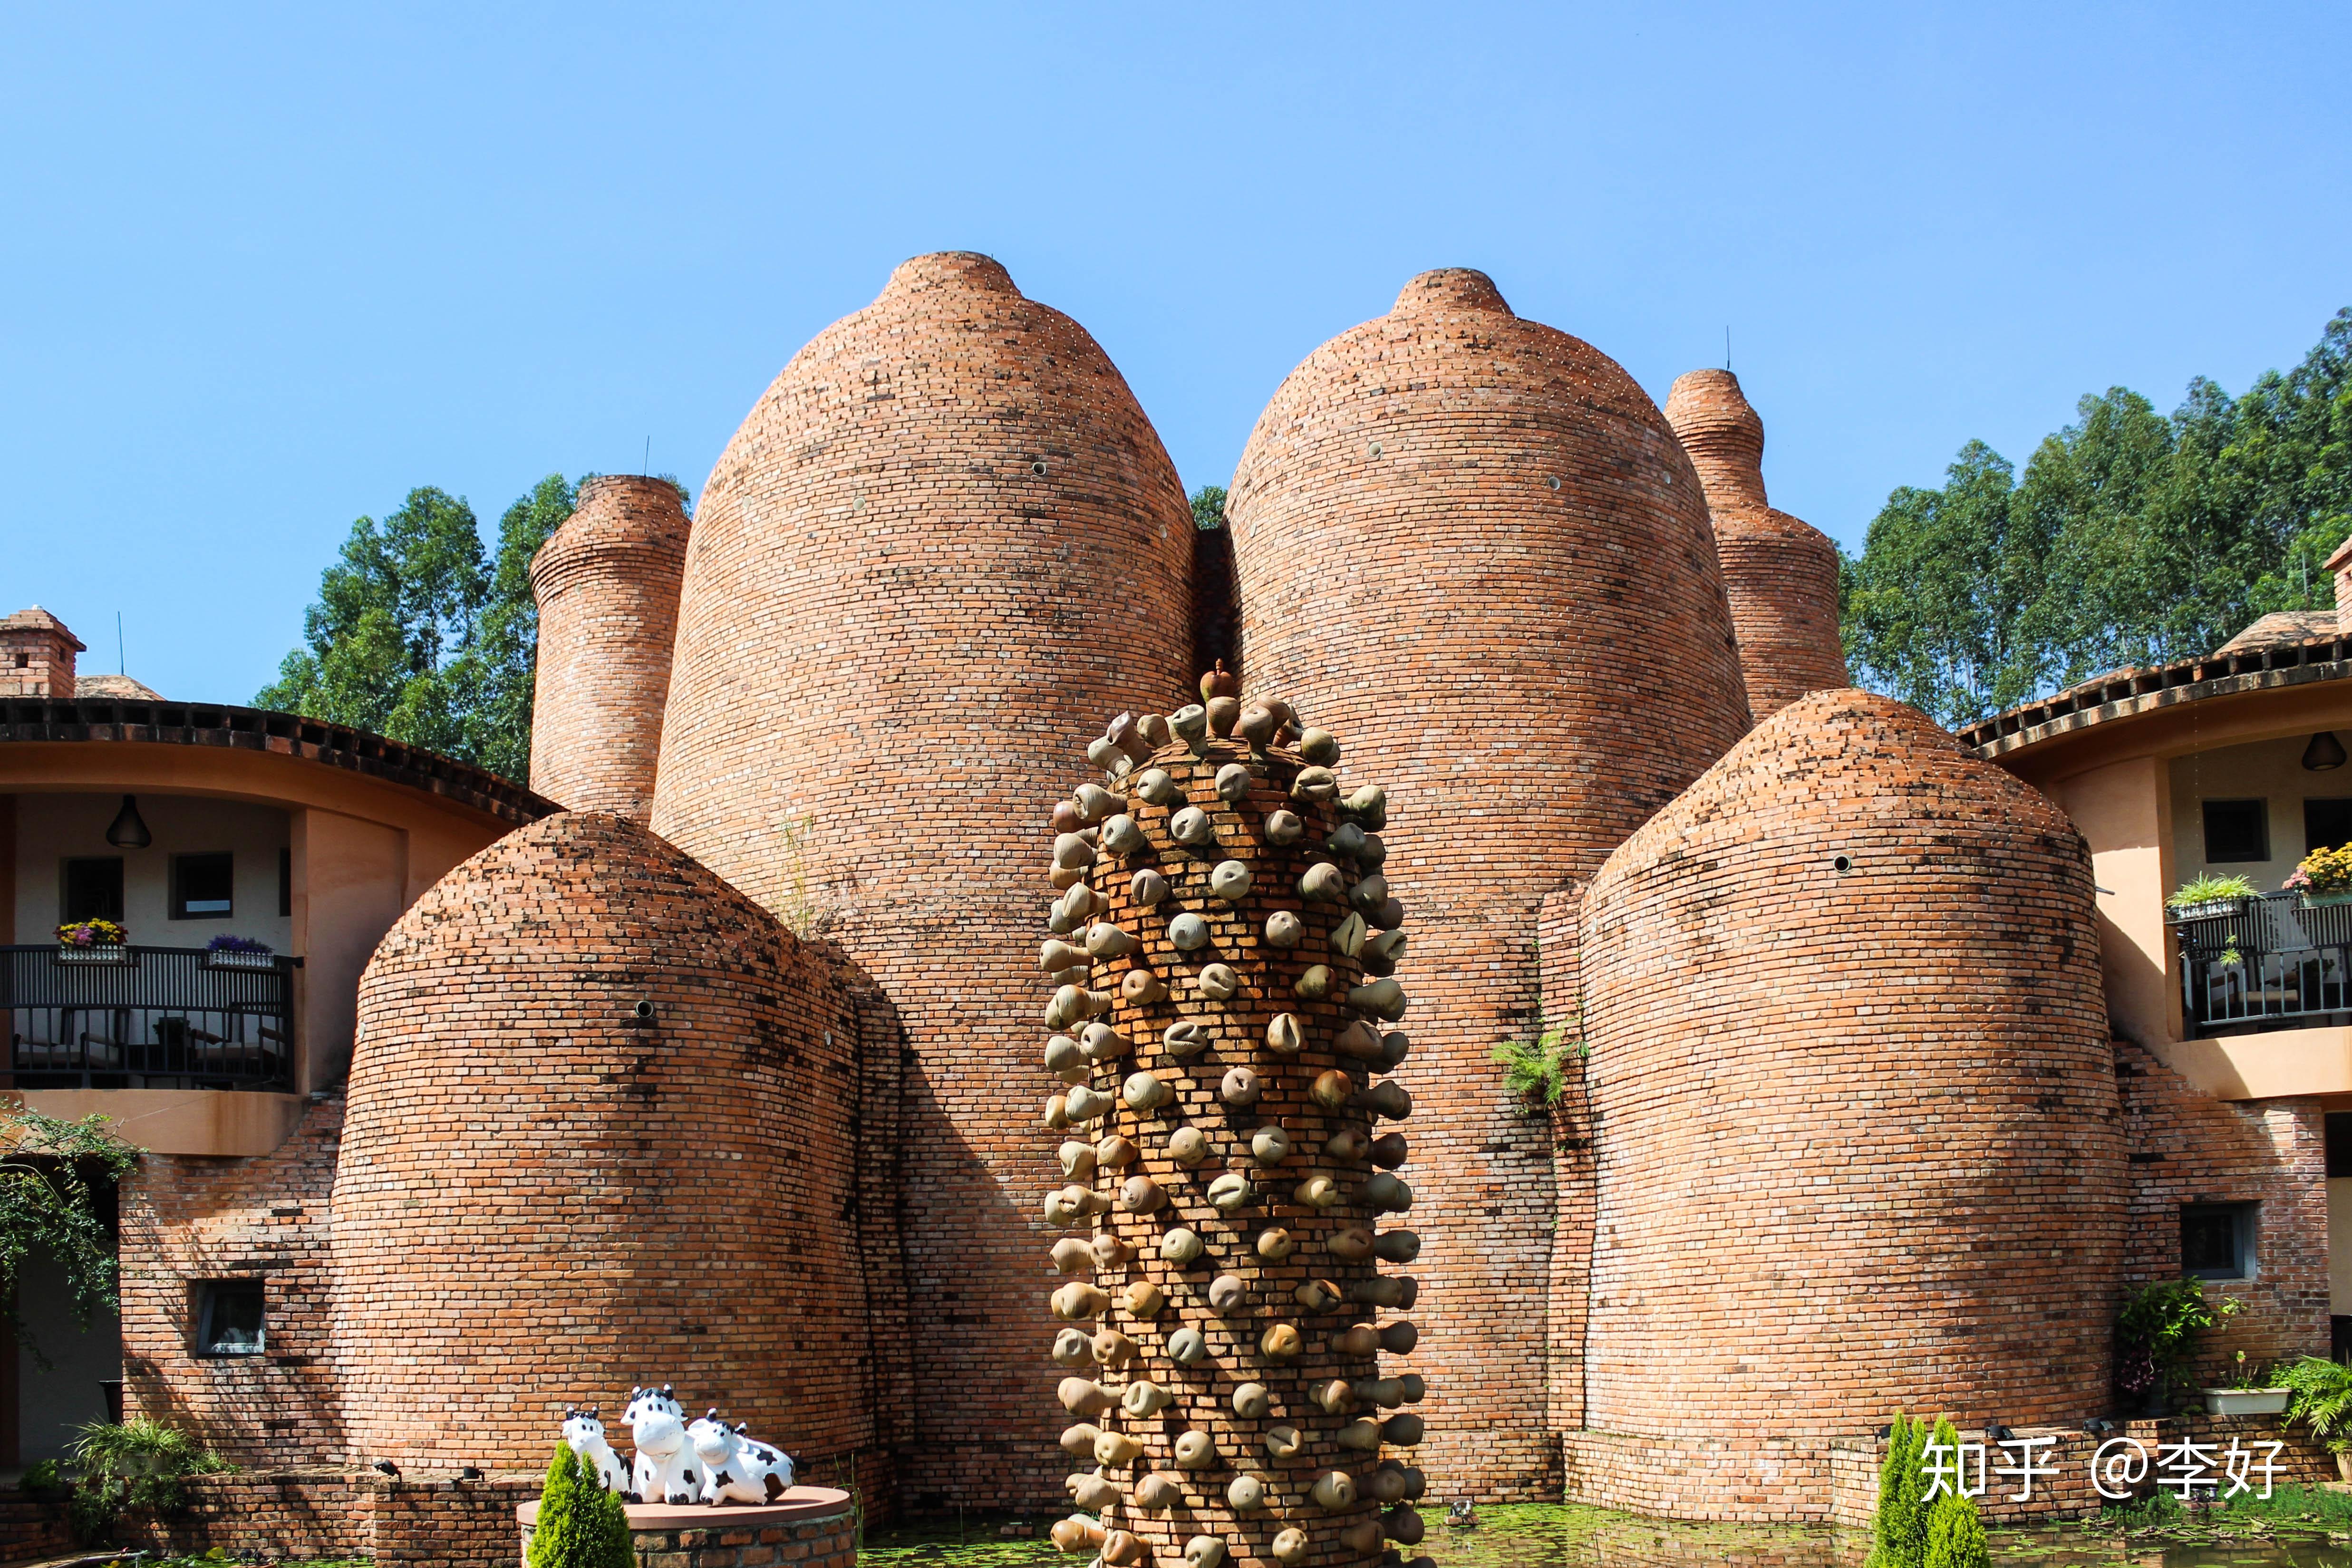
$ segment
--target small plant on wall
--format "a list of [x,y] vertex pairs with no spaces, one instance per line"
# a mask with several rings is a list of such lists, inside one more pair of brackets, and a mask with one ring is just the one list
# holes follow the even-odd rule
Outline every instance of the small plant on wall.
[[2240,874],[2220,875],[2206,874],[2189,880],[2166,900],[2167,908],[2177,921],[2237,913],[2240,901],[2259,896],[2259,890],[2250,879]]
[[2153,1282],[2128,1297],[2116,1319],[2116,1384],[2121,1394],[2142,1402],[2148,1410],[2158,1413],[2171,1389],[2188,1383],[2188,1373],[2206,1332],[2242,1310],[2242,1303],[2228,1296],[2216,1302],[2207,1300],[2203,1280],[2192,1277]]
[[1520,1100],[1528,1115],[1545,1115],[1560,1100],[1587,1049],[1582,1040],[1574,1032],[1571,1023],[1546,1028],[1540,1011],[1534,1020],[1535,1029],[1530,1038],[1507,1042],[1496,1048],[1491,1058],[1503,1067],[1506,1090]]

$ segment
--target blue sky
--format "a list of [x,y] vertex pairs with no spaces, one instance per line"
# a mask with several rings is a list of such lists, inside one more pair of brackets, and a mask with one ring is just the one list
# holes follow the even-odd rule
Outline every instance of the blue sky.
[[1322,340],[1387,309],[1406,277],[1440,264],[1487,269],[1517,310],[1594,342],[1661,400],[1676,373],[1732,359],[1767,425],[1771,499],[1853,547],[1891,487],[1935,483],[1962,440],[1981,436],[2020,463],[2084,393],[2122,383],[2170,407],[2198,373],[2231,389],[2298,359],[2352,290],[2341,79],[2352,8],[2337,5],[1592,6],[17,6],[0,29],[0,613],[39,601],[73,624],[109,671],[120,609],[131,672],[179,698],[241,701],[269,679],[349,522],[428,482],[467,496],[487,522],[542,473],[635,470],[643,453],[697,489],[736,424],[800,343],[872,297],[905,255],[955,247],[996,254],[1024,290],[1082,321],[1124,370],[1190,487],[1227,479],[1257,412],[1286,373]]

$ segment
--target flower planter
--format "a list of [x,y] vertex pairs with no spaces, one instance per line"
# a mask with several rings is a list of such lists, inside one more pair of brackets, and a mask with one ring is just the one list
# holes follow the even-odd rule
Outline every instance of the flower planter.
[[2210,919],[2236,918],[2243,915],[2247,900],[2238,897],[2168,907],[2167,913],[2168,921],[2176,923]]
[[2301,904],[2306,908],[2325,907],[2352,904],[2352,890],[2320,892],[2305,890],[2301,893]]
[[2202,1391],[2209,1414],[2218,1416],[2241,1415],[2272,1415],[2284,1413],[2293,1391],[2284,1388],[2254,1389],[2231,1389],[2207,1388]]
[[126,945],[112,943],[95,943],[87,945],[59,944],[56,962],[71,964],[105,964],[124,965],[133,963],[133,956]]
[[206,968],[268,971],[276,966],[278,959],[274,952],[255,952],[223,950],[206,952],[204,962]]

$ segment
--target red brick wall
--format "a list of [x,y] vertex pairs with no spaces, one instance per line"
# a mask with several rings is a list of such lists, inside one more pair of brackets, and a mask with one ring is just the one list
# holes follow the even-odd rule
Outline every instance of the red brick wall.
[[[121,1189],[120,1268],[126,1409],[190,1431],[225,1458],[240,1466],[282,1468],[323,1464],[340,1456],[343,1442],[330,1335],[331,1194],[344,1107],[340,1094],[318,1098],[288,1142],[268,1156],[246,1160],[145,1154]],[[265,1281],[266,1354],[204,1359],[193,1354],[198,1280],[256,1278]]]
[[908,260],[874,304],[830,328],[793,357],[711,471],[689,549],[654,827],[794,923],[819,923],[883,985],[911,1051],[902,1137],[908,1334],[898,1347],[923,1397],[904,1480],[919,1504],[988,1507],[1048,1502],[1061,1483],[1048,1409],[1055,1373],[1035,1337],[1034,1288],[1045,1233],[1031,1202],[1051,1166],[1034,1138],[1035,937],[1044,824],[1074,745],[1122,709],[1164,709],[1187,685],[1193,523],[1173,468],[1116,368],[1076,321],[1024,297],[993,260],[951,253]]
[[[1550,1242],[1546,1347],[1547,1427],[1553,1432],[1570,1432],[1584,1426],[1584,1349],[1588,1318],[1595,1204],[1593,1126],[1580,1054],[1569,1062],[1560,1095],[1543,1121],[1550,1144],[1556,1221]],[[1547,893],[1538,908],[1538,945],[1543,1025],[1566,1029],[1569,1040],[1583,1041],[1582,987],[1578,937],[1583,887],[1579,883]]]
[[1827,537],[1800,520],[1769,507],[1760,472],[1763,426],[1730,371],[1712,369],[1689,372],[1675,382],[1664,413],[1698,473],[1710,510],[1750,707],[1759,721],[1808,691],[1848,685],[1840,632],[1838,562],[1835,547]]
[[1540,1499],[1558,1486],[1544,1416],[1547,1356],[1541,1327],[1557,1202],[1545,1130],[1507,1101],[1491,1050],[1525,1028],[1537,992],[1537,903],[1565,878],[1585,874],[1746,731],[1748,712],[1706,510],[1694,472],[1654,405],[1617,364],[1579,339],[1515,316],[1483,274],[1447,269],[1409,282],[1392,311],[1323,344],[1286,381],[1257,422],[1227,501],[1242,590],[1247,689],[1284,696],[1378,763],[1391,797],[1388,879],[1412,915],[1414,936],[1400,976],[1413,992],[1416,1053],[1401,1076],[1423,1106],[1425,1359],[1433,1386],[1432,1473],[1445,1489]]
[[1721,1518],[1825,1490],[1828,1441],[1875,1427],[1894,1407],[1949,1411],[1963,1426],[2075,1423],[2107,1409],[2110,1328],[2126,1231],[2123,1131],[2106,1034],[2088,855],[2078,833],[2043,796],[1969,753],[1914,709],[1850,689],[1804,697],[1767,721],[1604,865],[1585,893],[1580,937],[1599,1195],[1585,1375],[1589,1444],[1569,1436],[1579,1497],[1641,1507],[1666,1453],[1709,1447],[1726,1451],[1708,1477],[1682,1479],[1675,1512]]
[[2251,1362],[2277,1362],[2306,1354],[2326,1356],[2330,1342],[2326,1174],[2323,1106],[2314,1099],[2235,1103],[2218,1101],[2196,1090],[2137,1045],[2117,1039],[2113,1047],[2129,1144],[2130,1223],[2121,1276],[2126,1288],[2181,1277],[2179,1208],[2185,1203],[2259,1202],[2256,1278],[2210,1283],[2208,1299],[2237,1298],[2245,1309],[2206,1340],[2200,1375],[2211,1380],[2234,1368],[2234,1352],[2243,1349]]
[[[1419,1122],[1378,1117],[1360,1101],[1329,1110],[1308,1093],[1321,1073],[1349,1072],[1353,1089],[1369,1090],[1380,1076],[1334,1044],[1359,1014],[1344,998],[1363,970],[1329,945],[1348,907],[1302,899],[1298,880],[1313,865],[1337,865],[1352,889],[1360,867],[1323,849],[1340,816],[1288,797],[1301,763],[1294,752],[1213,740],[1197,761],[1181,742],[1151,757],[1215,823],[1213,847],[1183,847],[1169,834],[1170,809],[1128,796],[1150,848],[1097,861],[1091,880],[1110,906],[1101,917],[1142,944],[1134,955],[1095,961],[1088,985],[1121,995],[1108,1021],[1136,1044],[1132,1052],[1092,1067],[1091,1087],[1117,1098],[1129,1074],[1147,1070],[1174,1092],[1171,1104],[1140,1112],[1122,1103],[1102,1120],[1045,1134],[1044,1146],[1124,1135],[1140,1151],[1130,1165],[1098,1169],[1086,1184],[1114,1201],[1130,1178],[1148,1177],[1167,1197],[1162,1207],[1140,1213],[1120,1205],[1066,1227],[1075,1237],[1114,1236],[1136,1251],[1124,1266],[1090,1265],[1066,1277],[1108,1292],[1117,1303],[1076,1327],[1108,1327],[1134,1342],[1133,1361],[1062,1370],[1119,1390],[1146,1379],[1175,1396],[1172,1405],[1147,1418],[1112,1411],[1081,1417],[1047,1405],[1056,1428],[1081,1420],[1138,1439],[1144,1451],[1130,1464],[1066,1458],[1068,1472],[1109,1479],[1125,1497],[1154,1472],[1176,1482],[1182,1500],[1170,1512],[1118,1503],[1104,1521],[1142,1537],[1160,1563],[1177,1562],[1192,1535],[1219,1536],[1238,1563],[1272,1564],[1272,1540],[1286,1528],[1307,1532],[1308,1564],[1358,1563],[1370,1555],[1342,1544],[1340,1531],[1375,1518],[1371,1499],[1329,1512],[1307,1496],[1318,1477],[1336,1468],[1364,1483],[1382,1453],[1340,1447],[1338,1432],[1359,1419],[1427,1413],[1428,1402],[1325,1410],[1308,1397],[1317,1385],[1426,1371],[1418,1353],[1381,1356],[1341,1343],[1349,1328],[1418,1322],[1419,1306],[1385,1310],[1344,1300],[1310,1311],[1296,1293],[1318,1279],[1348,1291],[1388,1275],[1411,1279],[1419,1269],[1335,1256],[1326,1244],[1349,1227],[1417,1231],[1422,1206],[1383,1216],[1358,1194],[1376,1165],[1326,1151],[1334,1135],[1419,1132]],[[1230,859],[1251,868],[1251,891],[1236,903],[1209,891],[1211,868]],[[1065,1326],[1042,1310],[1060,1278],[1048,1267],[1033,1288],[1033,1337],[1048,1344]],[[1180,1468],[1172,1447],[1186,1431],[1210,1434],[1219,1458],[1202,1469]],[[1212,1043],[1189,1058],[1170,1052],[1162,1034],[1181,1019],[1201,1024]],[[1293,1150],[1278,1165],[1262,1166],[1251,1152],[1252,1135],[1269,1125],[1286,1132]],[[1202,916],[1212,933],[1206,947],[1181,952],[1168,932],[1180,911]],[[1201,1258],[1181,1266],[1160,1256],[1162,1237],[1181,1226],[1205,1243]],[[1207,1200],[1212,1183],[1235,1173],[1252,1184],[1256,1195],[1228,1213]],[[1221,1098],[1220,1082],[1236,1068],[1257,1074],[1263,1097],[1239,1108]],[[1198,977],[1212,962],[1234,969],[1243,989],[1222,1002],[1201,994]],[[1254,778],[1246,798],[1227,805],[1213,787],[1220,768],[1247,763]],[[1327,1209],[1298,1201],[1297,1186],[1318,1173],[1334,1178],[1346,1198]],[[1303,817],[1305,837],[1285,847],[1265,838],[1263,822],[1276,809]],[[1267,917],[1283,910],[1299,917],[1303,938],[1287,951],[1264,940]],[[1189,1367],[1168,1353],[1171,1336],[1188,1327],[1205,1336],[1206,1358]],[[1157,975],[1168,994],[1149,1004],[1125,998],[1120,983],[1137,970]],[[1168,879],[1167,896],[1149,907],[1134,900],[1129,879],[1150,867]],[[1304,1042],[1294,1054],[1268,1048],[1268,1026],[1286,1013],[1298,1023]],[[1171,1155],[1171,1137],[1188,1127],[1206,1138],[1206,1157],[1188,1168]],[[1167,1304],[1151,1315],[1129,1310],[1123,1292],[1140,1280],[1163,1290]],[[1303,1350],[1288,1358],[1265,1354],[1260,1337],[1285,1324],[1302,1336]],[[1227,1487],[1246,1475],[1266,1489],[1262,1511],[1231,1507]],[[1235,1389],[1253,1381],[1269,1392],[1271,1408],[1260,1416],[1235,1411]],[[1324,999],[1300,999],[1294,987],[1318,963],[1328,970],[1331,990]],[[1276,1426],[1293,1427],[1303,1442],[1296,1453],[1278,1458],[1265,1444]],[[1297,1250],[1271,1260],[1257,1250],[1268,1230],[1286,1231]],[[1214,1306],[1209,1289],[1222,1276],[1242,1282],[1238,1301]],[[1374,782],[1373,769],[1346,765],[1348,784]],[[1399,1444],[1384,1454],[1410,1464],[1415,1448]],[[1399,1173],[1417,1184],[1425,1167],[1412,1160]],[[1034,1065],[1026,1080],[1058,1090]],[[1071,1180],[1058,1171],[1035,1197]]]
[[76,695],[76,654],[84,647],[60,622],[38,606],[0,617],[0,698],[21,697],[71,700]]
[[614,1426],[631,1383],[676,1383],[684,1403],[719,1405],[807,1462],[873,1446],[878,1384],[858,1238],[887,1195],[858,1185],[859,1047],[868,1029],[855,973],[824,947],[799,942],[761,910],[663,840],[616,816],[564,813],[508,836],[443,879],[388,933],[365,974],[336,1209],[336,1332],[353,1456],[447,1468],[542,1459],[567,1404],[600,1404]]
[[604,476],[583,482],[574,512],[542,546],[530,564],[539,616],[530,784],[535,792],[572,810],[610,812],[644,821],[651,813],[676,628],[679,587],[690,527],[677,488],[667,480],[636,476]]

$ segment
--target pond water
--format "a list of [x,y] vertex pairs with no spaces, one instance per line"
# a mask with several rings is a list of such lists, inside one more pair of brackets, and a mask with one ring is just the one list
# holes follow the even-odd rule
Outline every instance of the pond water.
[[[1477,1527],[1460,1531],[1436,1522],[1420,1549],[1444,1568],[1863,1568],[1869,1549],[1867,1534],[1811,1528],[1767,1528],[1672,1523],[1570,1505],[1496,1507],[1481,1510]],[[2180,1525],[2163,1534],[2083,1526],[1993,1533],[1994,1561],[2043,1568],[2352,1568],[2352,1530],[2337,1521],[2334,1535],[2315,1523],[2226,1519],[2201,1526]],[[1003,1534],[1004,1520],[968,1521],[871,1533],[861,1554],[861,1568],[1083,1568],[1086,1560],[1064,1556],[1036,1536]],[[1424,1513],[1440,1521],[1442,1507]]]

